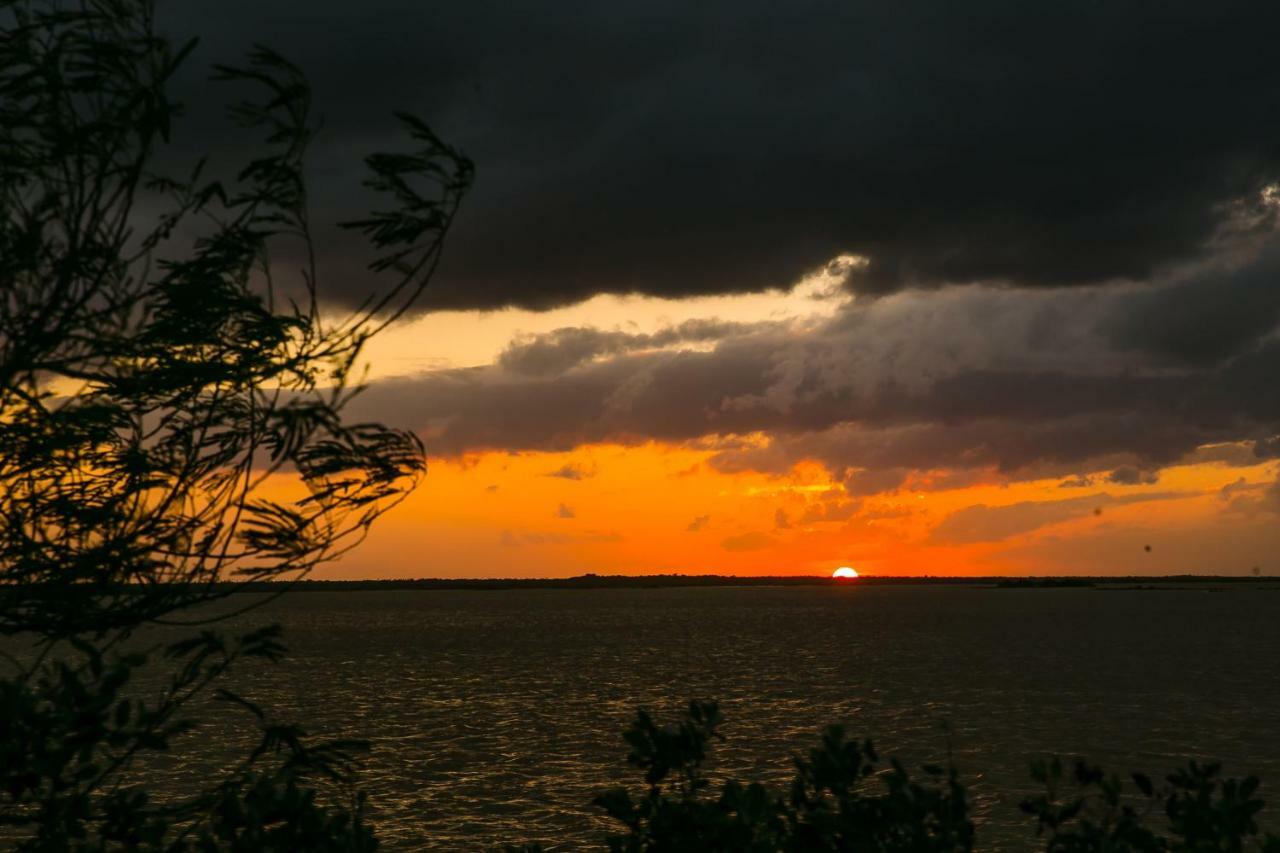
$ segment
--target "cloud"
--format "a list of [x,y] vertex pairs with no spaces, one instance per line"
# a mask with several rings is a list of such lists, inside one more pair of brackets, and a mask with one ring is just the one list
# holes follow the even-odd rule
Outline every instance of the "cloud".
[[[1224,236],[1263,224],[1262,190],[1280,177],[1280,113],[1266,108],[1280,84],[1280,66],[1270,60],[1280,9],[1265,4],[1239,9],[1178,0],[1153,13],[1144,3],[1052,7],[1002,2],[979,9],[933,0],[922,5],[812,0],[798,3],[652,0],[556,6],[488,0],[448,5],[375,0],[363,5],[316,0],[286,15],[269,3],[229,0],[165,8],[161,21],[172,33],[202,35],[198,61],[233,61],[254,41],[276,46],[311,75],[326,128],[316,145],[316,219],[345,218],[366,199],[359,187],[358,154],[395,143],[392,109],[417,111],[479,163],[479,176],[427,301],[437,307],[555,306],[603,291],[677,296],[783,287],[843,251],[865,255],[872,263],[849,282],[859,292],[880,294],[911,286],[980,281],[1051,286],[1148,279],[1167,265],[1215,252]],[[342,275],[330,276],[327,293],[353,303],[368,287],[349,240],[339,233],[321,244]],[[194,71],[182,79],[196,116],[178,142],[190,148],[226,149],[206,111],[206,74]],[[1210,333],[1193,342],[1158,335],[1147,343],[1205,359],[1234,350]]]
[[555,477],[576,481],[580,481],[595,476],[595,470],[588,468],[582,464],[570,462],[553,471],[548,472],[546,476]]
[[1229,268],[1213,267],[1174,280],[1166,287],[1132,291],[1110,316],[1106,329],[1112,342],[1122,347],[1134,348],[1165,357],[1176,363],[1213,363],[1241,352],[1252,342],[1268,334],[1280,323],[1280,247],[1271,246],[1248,262]]
[[845,491],[850,495],[856,497],[897,491],[906,481],[909,471],[902,467],[890,467],[888,468],[864,468],[849,472],[844,481]]
[[1148,485],[1156,483],[1159,478],[1159,471],[1144,470],[1132,465],[1126,465],[1115,469],[1108,474],[1107,481],[1118,485]]
[[857,513],[862,505],[861,501],[846,501],[835,500],[831,501],[812,502],[806,506],[805,512],[800,519],[800,524],[805,525],[817,523],[835,522],[847,520]]
[[560,503],[556,512],[556,517],[563,519],[572,519],[576,517],[575,511],[565,503]]
[[1223,487],[1219,494],[1220,499],[1227,503],[1225,512],[1247,516],[1255,516],[1276,513],[1280,513],[1280,478],[1271,483],[1247,483],[1243,477]]
[[712,458],[713,467],[726,472],[753,470],[782,475],[800,460],[815,460],[837,476],[855,466],[871,472],[882,468],[884,479],[878,482],[864,473],[855,483],[855,489],[864,495],[873,494],[878,486],[889,492],[898,489],[905,468],[923,471],[950,468],[983,472],[1011,479],[1037,479],[1066,476],[1082,467],[1106,468],[1121,460],[1139,459],[1148,467],[1174,463],[1201,444],[1221,438],[1223,433],[1199,425],[1167,421],[1157,414],[1120,413],[1034,421],[990,419],[959,423],[927,423],[868,427],[851,422],[812,432],[775,435],[768,445],[727,450]]
[[696,517],[690,522],[686,528],[686,532],[699,532],[706,528],[711,519],[711,515],[701,515]]
[[757,531],[750,532],[725,538],[720,545],[726,550],[736,552],[766,549],[777,544],[776,540],[768,534]]
[[1059,483],[1059,488],[1067,488],[1071,489],[1080,488],[1087,488],[1092,486],[1093,482],[1092,478],[1087,476],[1074,476],[1066,479]]
[[[1280,84],[1269,41],[1280,7],[1240,15],[1177,1],[1159,14],[1130,3],[1062,12],[1009,3],[974,11],[932,0],[923,7],[864,3],[618,3],[550,10],[489,0],[443,7],[378,0],[363,8],[320,0],[287,17],[249,0],[165,10],[164,27],[203,35],[198,61],[233,60],[252,38],[275,45],[312,73],[327,132],[316,142],[314,219],[344,218],[365,202],[354,154],[396,141],[391,108],[414,109],[478,160],[480,175],[425,303],[432,308],[554,307],[602,292],[682,296],[781,288],[851,252],[868,261],[839,269],[855,299],[818,324],[736,323],[708,317],[648,332],[576,325],[514,340],[492,365],[379,382],[356,402],[357,413],[418,430],[434,454],[456,456],[475,450],[567,450],[587,442],[723,442],[713,468],[781,473],[811,458],[856,496],[983,477],[1059,477],[1084,489],[1083,475],[1108,470],[1110,482],[1148,482],[1163,467],[1219,447],[1221,465],[1280,456],[1280,402],[1273,385],[1280,364],[1279,111],[1258,111]],[[369,290],[360,253],[343,234],[321,235],[326,294],[349,304]],[[196,147],[242,151],[214,128],[203,72],[179,81],[198,99],[174,155]],[[552,475],[572,479],[586,472],[568,465]]]
[[[1169,364],[1164,355],[1114,347],[1109,338],[1110,318],[1126,307],[1129,292],[1091,288],[1027,292],[983,286],[903,294],[844,306],[830,319],[806,325],[761,324],[737,327],[710,350],[646,350],[595,358],[554,373],[519,372],[502,365],[437,371],[374,383],[357,401],[355,415],[415,428],[435,455],[455,455],[474,450],[567,450],[589,442],[698,441],[722,447],[709,463],[718,470],[782,473],[804,458],[820,462],[853,494],[872,494],[912,485],[926,472],[989,471],[1004,477],[1079,477],[1082,472],[1113,471],[1112,478],[1150,479],[1162,467],[1190,457],[1222,464],[1254,464],[1270,455],[1280,426],[1280,399],[1274,392],[1274,377],[1280,368],[1280,337],[1265,335],[1218,362]],[[767,442],[734,440],[747,434],[766,434]]]
[[1250,491],[1257,487],[1248,483],[1244,477],[1241,477],[1236,480],[1223,486],[1219,491],[1219,499],[1225,502],[1231,501],[1237,494]]
[[1258,459],[1263,459],[1280,458],[1280,434],[1259,439],[1253,443],[1253,455]]
[[1158,500],[1168,500],[1186,497],[1184,493],[1171,493],[1149,495],[1114,497],[1105,493],[1055,501],[1023,502],[1000,506],[975,505],[961,509],[949,515],[930,532],[930,541],[939,544],[963,544],[987,541],[996,541],[1032,531],[1039,528],[1098,513],[1100,507]]
[[570,545],[586,543],[614,543],[624,541],[624,537],[616,531],[588,531],[581,533],[570,533],[526,531],[514,531],[505,528],[500,535],[500,543],[506,547],[515,547],[549,545]]
[[517,338],[499,356],[497,363],[510,372],[534,376],[555,375],[602,356],[614,356],[641,350],[662,348],[680,344],[713,342],[750,328],[747,324],[723,322],[712,319],[695,319],[648,334],[636,334],[617,331],[605,331],[589,327],[565,327],[548,333]]

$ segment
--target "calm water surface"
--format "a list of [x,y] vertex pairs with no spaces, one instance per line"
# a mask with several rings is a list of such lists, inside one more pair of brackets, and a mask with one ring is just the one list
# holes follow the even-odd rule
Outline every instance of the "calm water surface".
[[320,734],[364,737],[374,744],[363,775],[381,837],[388,849],[475,849],[506,842],[541,841],[550,849],[576,849],[599,839],[605,826],[588,804],[594,791],[631,778],[619,733],[638,706],[673,712],[691,697],[717,698],[725,711],[727,743],[714,754],[721,769],[776,783],[790,776],[789,754],[813,745],[822,726],[836,721],[914,764],[953,756],[976,796],[983,850],[1031,850],[1032,830],[1015,806],[1031,789],[1026,770],[1030,758],[1052,752],[1088,755],[1119,771],[1142,768],[1161,773],[1187,757],[1220,758],[1230,771],[1261,774],[1264,794],[1280,810],[1280,591],[1237,588],[1215,591],[1028,590],[866,586],[847,588],[743,588],[624,590],[307,592],[288,596],[253,616],[283,623],[292,655],[284,666],[239,675],[239,687]]

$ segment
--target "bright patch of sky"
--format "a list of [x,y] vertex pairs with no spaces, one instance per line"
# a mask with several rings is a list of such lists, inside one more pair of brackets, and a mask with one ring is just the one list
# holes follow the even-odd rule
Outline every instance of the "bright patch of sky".
[[[564,327],[589,327],[644,335],[691,320],[715,320],[746,323],[771,321],[814,322],[829,318],[852,297],[841,287],[848,275],[867,262],[854,256],[841,256],[789,289],[749,294],[669,299],[645,296],[599,295],[583,302],[543,312],[515,309],[492,311],[444,311],[403,319],[369,341],[365,354],[371,380],[391,376],[403,376],[433,370],[490,365],[513,339],[548,333]],[[714,344],[685,342],[677,346],[688,349],[705,348]]]

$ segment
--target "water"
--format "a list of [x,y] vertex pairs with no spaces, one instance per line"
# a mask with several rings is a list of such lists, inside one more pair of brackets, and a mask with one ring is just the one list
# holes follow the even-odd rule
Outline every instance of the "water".
[[365,737],[374,743],[363,777],[387,849],[473,848],[537,840],[554,849],[575,849],[600,838],[607,826],[588,804],[594,792],[623,780],[634,781],[619,734],[638,705],[672,712],[691,697],[717,698],[725,711],[727,743],[714,754],[719,769],[775,783],[790,776],[789,754],[815,744],[821,727],[836,721],[914,764],[953,756],[977,800],[981,849],[1031,850],[1033,828],[1017,810],[1018,800],[1035,789],[1026,774],[1030,758],[1049,753],[1089,756],[1120,772],[1143,768],[1158,776],[1189,757],[1221,759],[1229,772],[1261,774],[1264,795],[1280,813],[1280,590],[1150,591],[865,586],[845,588],[740,588],[621,590],[308,592],[285,597],[253,617],[281,621],[292,653],[286,665],[238,675],[238,687],[320,734]]

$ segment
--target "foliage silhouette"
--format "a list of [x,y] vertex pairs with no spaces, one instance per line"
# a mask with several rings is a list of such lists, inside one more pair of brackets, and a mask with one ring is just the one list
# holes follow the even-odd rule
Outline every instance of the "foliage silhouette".
[[[623,829],[607,837],[607,847],[615,853],[699,851],[851,851],[879,853],[932,853],[980,850],[969,796],[954,766],[925,766],[918,781],[895,758],[883,763],[870,742],[850,740],[839,726],[828,727],[818,746],[796,760],[789,792],[783,796],[756,782],[725,781],[714,791],[704,768],[723,719],[716,703],[694,701],[673,725],[661,726],[643,709],[623,735],[630,748],[628,762],[644,773],[641,792],[616,787],[601,794],[593,802]],[[1222,779],[1218,765],[1192,763],[1171,773],[1159,789],[1146,774],[1133,773],[1134,793],[1126,793],[1120,779],[1080,760],[1066,781],[1062,762],[1056,758],[1033,763],[1032,778],[1046,790],[1022,802],[1022,811],[1036,819],[1036,836],[1046,853],[1280,853],[1280,837],[1260,832],[1256,819],[1263,807],[1256,778]],[[535,844],[506,849],[529,852],[542,849]],[[1070,794],[1064,793],[1064,781],[1073,785]],[[1152,825],[1163,814],[1165,826]]]
[[[1076,760],[1071,776],[1077,790],[1065,799],[1060,792],[1065,774],[1062,762],[1057,758],[1032,764],[1032,777],[1046,787],[1045,793],[1025,801],[1021,809],[1037,818],[1037,834],[1045,836],[1048,853],[1072,853],[1076,851],[1174,851],[1178,853],[1202,853],[1255,850],[1265,853],[1280,853],[1280,836],[1261,833],[1256,820],[1265,803],[1255,796],[1260,782],[1255,776],[1241,780],[1220,778],[1220,765],[1191,762],[1168,775],[1163,786],[1158,789],[1149,776],[1135,772],[1131,777],[1136,792],[1128,795],[1120,778],[1084,761]],[[1148,827],[1147,817],[1163,814],[1168,825],[1161,831]]]
[[[722,718],[716,703],[690,702],[685,718],[669,729],[659,726],[642,710],[624,736],[632,748],[628,761],[645,771],[646,793],[636,801],[626,789],[609,790],[594,801],[611,817],[625,825],[628,832],[608,838],[611,851],[668,850],[869,850],[966,851],[972,849],[973,826],[964,789],[959,783],[954,769],[926,768],[927,783],[919,785],[895,759],[884,774],[871,742],[849,741],[839,726],[830,727],[807,758],[798,758],[789,797],[774,797],[760,783],[725,782],[714,800],[703,795],[709,784],[702,768]],[[869,783],[879,777],[883,792],[871,792]]]
[[[270,627],[229,638],[210,628],[184,641],[135,650],[138,629],[152,623],[204,625],[227,614],[191,609],[224,598],[237,582],[299,577],[358,543],[376,517],[403,496],[425,470],[422,446],[410,432],[343,421],[342,411],[360,387],[352,378],[365,341],[410,306],[437,266],[444,237],[473,175],[472,165],[415,117],[400,115],[411,150],[367,157],[367,186],[384,200],[383,208],[344,225],[365,236],[376,254],[369,274],[383,284],[358,311],[332,321],[321,314],[303,163],[314,132],[307,84],[299,70],[270,49],[256,48],[244,67],[218,67],[214,78],[255,93],[232,108],[233,121],[262,140],[252,156],[224,180],[203,159],[182,175],[162,174],[155,165],[182,110],[165,89],[195,44],[174,45],[155,31],[150,0],[1,0],[0,5],[0,597],[0,635],[14,652],[0,683],[0,832],[25,849],[369,849],[375,844],[351,781],[353,743],[311,744],[244,697],[220,693],[261,727],[260,746],[207,790],[159,800],[135,776],[142,755],[169,750],[190,725],[182,711],[239,660],[277,660],[284,650]],[[136,676],[166,666],[174,670],[157,699],[136,699]],[[302,496],[291,502],[262,494],[272,474],[289,474],[302,483]],[[303,258],[298,276],[285,275],[279,256]]]

